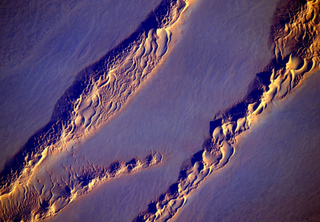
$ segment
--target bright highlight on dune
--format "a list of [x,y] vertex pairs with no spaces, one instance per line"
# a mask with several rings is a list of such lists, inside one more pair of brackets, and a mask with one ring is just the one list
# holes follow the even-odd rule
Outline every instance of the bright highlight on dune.
[[136,172],[160,163],[162,158],[161,154],[153,153],[144,160],[135,158],[128,162],[115,162],[108,166],[95,166],[90,163],[82,163],[77,166],[78,160],[70,166],[64,166],[64,172],[55,172],[55,162],[69,151],[75,149],[75,145],[91,135],[96,131],[121,109],[142,83],[160,62],[168,50],[171,38],[171,30],[187,6],[187,1],[162,1],[158,7],[152,11],[140,25],[136,31],[114,48],[98,61],[81,71],[74,82],[59,100],[56,105],[50,122],[29,139],[27,143],[6,165],[1,174],[1,199],[0,218],[6,221],[20,220],[29,221],[43,219],[53,216],[78,197],[88,192],[103,182],[116,177]]
[[[154,9],[133,33],[96,62],[83,69],[76,77],[73,83],[56,103],[50,122],[33,135],[21,149],[5,166],[0,175],[0,221],[36,221],[50,218],[67,208],[69,204],[110,180],[148,169],[161,163],[167,157],[155,150],[143,157],[133,157],[127,160],[117,160],[105,166],[92,163],[85,158],[77,159],[74,155],[79,144],[91,137],[110,120],[116,118],[127,104],[146,81],[150,75],[156,75],[157,70],[169,55],[168,51],[174,49],[171,40],[178,22],[184,19],[183,14],[188,7],[192,7],[195,0],[163,0],[158,7]],[[191,196],[202,184],[204,180],[228,164],[235,151],[235,146],[243,133],[251,129],[254,124],[258,124],[259,117],[273,104],[290,96],[290,92],[300,84],[307,75],[319,70],[320,60],[319,13],[320,2],[316,0],[303,2],[295,0],[280,4],[275,14],[269,39],[274,57],[261,73],[258,73],[251,83],[246,96],[232,106],[216,114],[214,119],[210,122],[210,137],[203,142],[202,149],[186,160],[187,164],[181,170],[175,182],[148,204],[143,212],[137,212],[135,221],[168,221],[175,218]]]
[[257,74],[253,81],[246,97],[221,113],[218,113],[215,118],[210,124],[210,130],[212,137],[206,140],[203,145],[203,149],[197,153],[191,158],[190,165],[182,170],[176,182],[173,184],[155,200],[150,203],[147,210],[139,214],[135,221],[167,221],[173,218],[186,203],[193,190],[197,189],[205,178],[226,165],[235,151],[234,146],[242,133],[250,129],[253,124],[257,121],[270,104],[278,100],[284,99],[290,92],[294,88],[300,83],[304,76],[319,69],[319,48],[316,47],[319,43],[318,21],[319,17],[319,1],[308,1],[307,4],[293,4],[290,0],[289,4],[277,9],[286,15],[278,14],[275,18],[275,24],[272,28],[271,38],[275,53],[275,58],[268,64],[263,72]]

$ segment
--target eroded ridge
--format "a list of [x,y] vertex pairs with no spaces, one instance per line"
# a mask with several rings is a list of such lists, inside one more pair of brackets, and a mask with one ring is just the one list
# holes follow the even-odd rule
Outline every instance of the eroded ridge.
[[39,170],[27,183],[19,184],[19,186],[15,186],[13,192],[2,195],[0,201],[0,216],[3,221],[31,221],[44,219],[55,215],[69,204],[79,197],[90,192],[100,184],[115,178],[135,173],[147,168],[154,166],[162,161],[162,155],[156,152],[149,155],[143,159],[139,158],[134,158],[127,162],[119,161],[115,161],[106,167],[89,163],[80,163],[76,160],[67,166],[65,165],[53,168],[51,167]]
[[[67,177],[62,180],[62,171],[54,173],[57,163],[60,167],[61,162],[66,165],[68,161],[62,162],[66,155],[71,156],[77,145],[84,139],[92,135],[112,117],[120,111],[130,98],[139,88],[141,84],[161,62],[163,58],[168,52],[171,41],[171,34],[181,15],[188,6],[187,0],[163,0],[157,8],[152,11],[140,25],[135,32],[110,51],[98,61],[82,70],[77,76],[75,80],[56,104],[49,123],[32,136],[16,155],[7,162],[0,175],[0,220],[11,221],[21,220],[26,221],[45,218],[55,214],[73,200],[102,182],[111,178],[110,174],[106,174],[103,167],[95,167],[92,171],[92,164],[83,165],[83,171],[90,170],[90,181],[80,189],[77,184],[77,177],[72,176],[72,173],[67,174],[71,181]],[[136,164],[130,172],[136,171],[150,167],[161,162],[162,156],[157,153],[152,155],[150,161],[144,162],[137,159]],[[124,167],[120,162],[119,175],[126,175],[129,168]],[[65,194],[55,195],[51,189],[63,190]],[[74,165],[69,167],[76,175],[80,174]],[[49,182],[49,178],[55,178],[56,184]],[[78,160],[73,164],[78,164]]]
[[210,122],[210,138],[205,141],[201,150],[192,156],[187,166],[183,166],[178,179],[163,193],[149,204],[147,209],[139,214],[133,221],[167,221],[173,218],[186,203],[193,190],[197,189],[208,176],[226,165],[235,151],[235,145],[239,136],[244,132],[250,129],[254,123],[256,123],[259,117],[268,106],[286,97],[292,89],[299,85],[304,76],[315,70],[319,70],[319,24],[320,20],[319,13],[319,1],[289,1],[287,5],[281,6],[276,11],[274,20],[275,24],[271,29],[271,39],[273,42],[273,49],[275,53],[275,57],[266,67],[263,72],[257,74],[251,84],[247,94],[243,99],[224,111],[219,113],[215,116],[214,120]]

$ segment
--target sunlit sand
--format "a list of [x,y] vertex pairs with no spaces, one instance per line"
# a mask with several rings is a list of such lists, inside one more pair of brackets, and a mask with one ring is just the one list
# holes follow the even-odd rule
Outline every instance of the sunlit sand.
[[[231,173],[247,169],[254,174],[256,173],[242,164],[252,164],[244,144],[256,144],[251,135],[258,131],[257,137],[262,134],[273,135],[272,124],[284,106],[291,110],[291,101],[301,102],[301,95],[307,96],[307,90],[312,94],[317,88],[310,81],[318,74],[320,62],[319,41],[319,1],[261,1],[243,4],[233,1],[173,0],[150,3],[151,8],[144,18],[136,22],[136,29],[126,36],[122,35],[112,47],[94,60],[78,68],[63,90],[59,87],[55,105],[50,100],[52,116],[33,132],[28,132],[29,140],[12,143],[12,154],[5,154],[2,161],[7,160],[0,172],[0,220],[7,221],[67,220],[72,221],[92,220],[123,221],[212,221],[216,217],[218,221],[234,221],[239,212],[235,212],[228,216],[208,216],[213,209],[206,202],[201,213],[203,187],[213,186],[210,200],[214,206],[225,201],[222,195],[215,201],[216,189],[222,185],[233,187]],[[4,59],[5,66],[2,71],[4,84],[10,73],[23,68],[33,69],[23,62],[34,58],[27,49],[19,56],[12,50],[4,48],[19,63]],[[271,216],[241,216],[240,221],[265,221],[281,218],[281,213]],[[94,209],[86,206],[97,199],[100,204],[95,215],[79,218],[79,211]],[[305,215],[307,211],[301,208],[301,216],[291,212],[285,219],[293,220],[315,218],[315,212]],[[83,45],[77,56],[78,60],[86,58],[91,48],[89,43]],[[127,191],[110,192],[116,184],[128,185]],[[3,102],[4,113],[9,113],[16,106]],[[299,131],[298,137],[304,137],[309,121]],[[258,22],[249,19],[256,16],[265,18]],[[259,158],[259,152],[250,147],[251,151]],[[103,192],[109,193],[107,198],[101,199]],[[113,210],[103,213],[106,206]],[[301,151],[307,157],[311,151]],[[271,125],[262,130],[269,120]],[[19,121],[28,124],[28,118]],[[118,195],[118,202],[111,201]],[[11,115],[18,115],[20,111],[16,111]],[[256,162],[257,170],[261,166]],[[225,194],[227,199],[233,196]],[[3,121],[3,126],[9,124]],[[289,158],[293,162],[298,160]]]

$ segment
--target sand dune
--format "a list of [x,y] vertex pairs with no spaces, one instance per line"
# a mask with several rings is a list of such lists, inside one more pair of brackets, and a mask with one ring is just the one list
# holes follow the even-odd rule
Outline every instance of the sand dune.
[[[318,33],[314,27],[315,23],[319,17],[319,1],[310,2],[306,4],[298,4],[291,8],[287,6],[278,7],[278,11],[287,12],[287,16],[291,18],[287,24],[283,25],[283,14],[276,14],[274,19],[275,24],[272,28],[273,32],[271,36],[275,50],[275,58],[266,67],[262,73],[258,73],[253,81],[246,97],[221,113],[216,114],[215,118],[210,124],[212,136],[204,142],[203,149],[197,153],[191,158],[190,165],[181,171],[178,180],[165,192],[160,195],[156,200],[151,202],[147,210],[139,214],[133,221],[167,221],[175,216],[179,210],[186,202],[192,191],[196,189],[207,176],[222,168],[227,164],[235,150],[233,146],[237,143],[237,139],[244,132],[250,129],[252,125],[256,123],[268,106],[277,101],[285,98],[293,88],[297,87],[305,75],[315,71],[319,70],[319,54],[312,48],[319,43]],[[173,206],[172,202],[179,202],[183,200],[179,206]],[[301,36],[303,32],[303,37],[297,41],[297,36]],[[291,27],[292,31],[288,31],[288,27]],[[312,12],[313,16],[307,16]],[[280,24],[285,27],[279,27]]]
[[67,167],[63,165],[62,169],[48,171],[49,170],[38,169],[36,173],[37,175],[30,178],[27,183],[23,184],[15,185],[13,189],[10,193],[1,196],[1,218],[5,221],[9,221],[13,218],[20,218],[29,217],[29,220],[37,220],[46,218],[54,215],[73,201],[78,197],[88,193],[102,183],[118,177],[134,173],[153,166],[160,163],[163,157],[158,153],[152,153],[143,159],[139,158],[134,158],[128,162],[116,161],[105,167],[103,166],[96,166],[90,163],[84,164],[77,163],[77,161],[72,162],[72,165]]
[[[0,218],[6,221],[43,219],[54,215],[76,198],[88,192],[98,185],[111,178],[141,170],[152,166],[161,162],[162,156],[158,153],[153,153],[144,160],[136,158],[127,163],[115,162],[108,167],[88,165],[81,170],[74,166],[70,166],[70,169],[64,168],[68,177],[63,179],[63,172],[55,174],[49,166],[54,168],[57,161],[64,152],[76,149],[75,145],[92,134],[103,125],[122,108],[143,82],[159,63],[167,51],[170,41],[171,30],[187,6],[187,1],[162,1],[158,7],[151,12],[134,33],[96,62],[83,70],[78,74],[74,82],[56,104],[50,122],[29,139],[26,145],[6,164],[4,169],[1,173],[1,199]],[[46,165],[46,170],[41,169]]]
[[[73,155],[79,143],[93,135],[113,117],[121,111],[145,80],[158,67],[171,46],[171,34],[181,15],[189,5],[187,0],[170,1],[164,0],[140,25],[137,30],[98,61],[82,70],[77,76],[74,82],[56,104],[50,122],[30,138],[27,143],[7,164],[1,173],[0,184],[0,218],[4,221],[12,221],[19,220],[28,221],[45,219],[54,216],[76,199],[88,193],[101,184],[111,179],[135,173],[161,163],[164,157],[159,152],[153,152],[144,159],[137,157],[124,161],[115,161],[106,166],[93,164],[85,158],[79,160]],[[239,138],[254,125],[270,106],[288,97],[293,89],[297,88],[305,76],[313,73],[319,69],[319,0],[304,3],[297,1],[280,4],[275,14],[270,37],[274,59],[267,64],[262,72],[257,74],[251,83],[246,96],[224,111],[217,113],[210,123],[210,137],[203,142],[202,149],[188,159],[175,182],[169,186],[167,190],[150,202],[146,210],[139,214],[133,221],[167,221],[175,217],[196,189],[200,187],[205,179],[227,165],[236,151],[235,146]],[[87,45],[78,56],[85,54]]]

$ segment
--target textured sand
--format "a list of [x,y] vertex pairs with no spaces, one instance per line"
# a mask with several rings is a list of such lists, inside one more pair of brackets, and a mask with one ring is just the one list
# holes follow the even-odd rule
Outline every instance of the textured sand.
[[308,221],[318,221],[320,216],[319,209],[319,187],[320,183],[319,146],[319,106],[319,99],[320,93],[319,88],[320,78],[318,72],[309,78],[293,93],[292,97],[270,108],[271,112],[266,114],[259,123],[252,131],[244,135],[236,147],[238,151],[233,157],[231,162],[220,172],[210,178],[186,205],[175,221]]
[[[319,68],[319,1],[288,1],[280,3],[267,1],[250,2],[244,1],[172,1],[161,1],[123,41],[76,74],[75,79],[54,105],[51,119],[39,128],[5,165],[1,173],[0,184],[1,200],[0,217],[4,221],[19,220],[29,221],[52,218],[56,220],[160,221],[177,220],[181,221],[234,220],[305,220],[317,218],[315,207],[307,206],[317,202],[316,180],[314,178],[308,194],[302,192],[303,182],[294,179],[309,178],[306,168],[294,154],[302,152],[307,159],[317,145],[317,136],[310,144],[310,149],[300,147],[298,142],[311,135],[311,119],[301,123],[305,118],[296,113],[305,105],[308,109],[306,116],[319,106],[311,100],[299,103],[308,92],[316,98],[316,75]],[[253,149],[255,142],[268,138],[262,146],[270,145],[280,153],[292,143],[297,151],[289,155],[287,163],[285,154],[273,156],[273,149],[260,159],[263,153],[255,150],[246,156],[245,145]],[[251,208],[253,203],[245,198],[253,193],[261,194],[261,189],[269,191],[271,195],[263,194],[268,203],[265,208],[256,200],[256,214],[238,214]],[[240,177],[248,173],[257,176],[248,196],[241,182],[233,181],[233,172],[240,172]],[[277,189],[285,177],[277,172],[274,179],[266,180],[266,189],[259,185],[261,175],[271,175],[278,164],[279,172],[287,172],[292,175],[282,190]],[[206,193],[206,186],[226,187],[220,199]],[[5,60],[7,69],[22,69],[25,62],[22,58],[28,59],[27,55],[20,57],[21,67],[9,60]],[[274,120],[284,120],[294,114],[298,117],[295,121],[273,127]],[[79,52],[78,60],[83,59],[91,47],[86,43]],[[227,206],[236,202],[241,202],[233,213],[228,213]],[[293,175],[288,168],[298,161],[298,173]],[[290,203],[281,211],[275,209],[281,206],[282,201]],[[218,203],[218,214],[209,214]],[[288,137],[293,128],[296,135],[292,140]],[[206,195],[208,201],[202,205],[202,195]],[[243,192],[233,190],[238,183]],[[292,193],[280,200],[275,197],[284,197],[284,193]],[[29,53],[31,49],[27,47],[24,51]],[[276,202],[278,207],[273,207],[272,202]],[[295,109],[295,103],[302,106]],[[314,166],[315,174],[319,167]],[[8,77],[4,76],[3,84]],[[277,141],[280,137],[283,143]]]
[[[4,11],[1,15],[4,32],[1,36],[1,55],[7,58],[1,62],[0,71],[0,90],[1,96],[0,128],[1,150],[4,156],[0,160],[0,168],[2,169],[7,159],[12,156],[27,142],[28,138],[47,123],[51,117],[53,108],[57,101],[73,81],[78,72],[88,65],[96,61],[113,47],[119,43],[136,29],[140,22],[144,19],[151,9],[155,8],[160,1],[141,1],[130,4],[119,1],[107,1],[91,3],[83,1],[57,1],[53,4],[30,1],[27,5],[11,1],[2,1],[0,9]],[[41,8],[38,4],[44,4]]]

